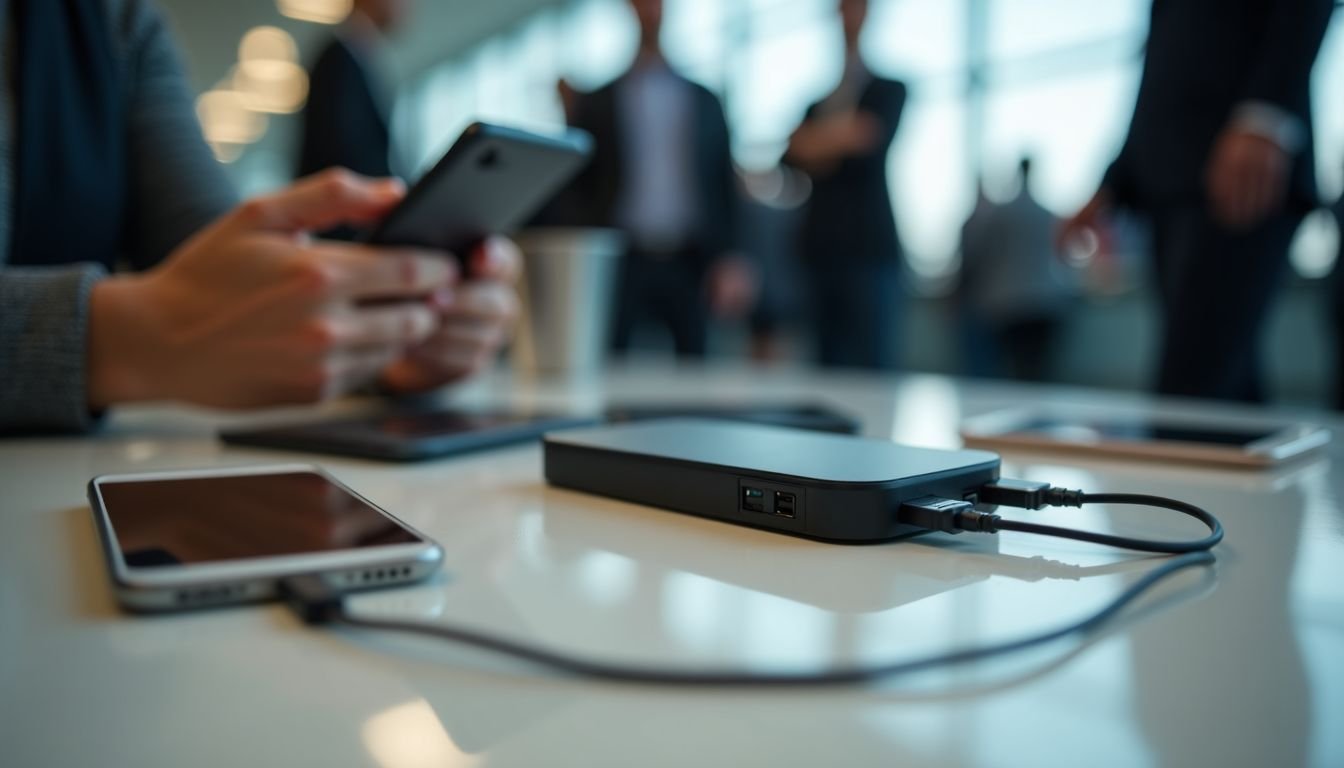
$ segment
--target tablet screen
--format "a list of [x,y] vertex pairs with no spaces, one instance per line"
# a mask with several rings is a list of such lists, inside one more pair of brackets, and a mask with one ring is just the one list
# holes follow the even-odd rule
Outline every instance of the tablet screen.
[[1165,441],[1230,446],[1245,446],[1276,434],[1274,430],[1218,429],[1205,426],[1192,426],[1141,420],[1066,420],[1042,417],[1032,419],[1010,432],[1037,434],[1068,442],[1126,441],[1131,442]]

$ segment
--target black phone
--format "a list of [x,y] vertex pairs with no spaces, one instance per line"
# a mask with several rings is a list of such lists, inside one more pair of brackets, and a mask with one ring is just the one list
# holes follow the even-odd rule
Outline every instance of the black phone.
[[572,128],[551,136],[478,122],[468,126],[443,157],[410,190],[403,201],[385,217],[366,239],[373,244],[417,246],[447,250],[464,259],[469,250],[490,234],[510,234],[532,217],[585,167],[592,153],[592,138],[587,132]]

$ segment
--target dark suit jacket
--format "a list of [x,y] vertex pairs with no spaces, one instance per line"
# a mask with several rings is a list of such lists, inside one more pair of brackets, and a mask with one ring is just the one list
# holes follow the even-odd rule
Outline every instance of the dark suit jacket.
[[354,52],[340,38],[334,38],[321,53],[309,74],[309,95],[302,114],[302,133],[298,175],[304,176],[336,165],[368,176],[381,177],[390,175],[390,139],[387,119],[378,103],[368,74]]
[[[687,81],[687,86],[691,89],[694,114],[691,124],[694,135],[695,188],[699,205],[698,231],[690,233],[688,244],[708,262],[738,247],[739,198],[727,124],[718,98],[705,88]],[[615,227],[623,177],[623,156],[626,146],[616,95],[623,78],[589,94],[580,96],[575,105],[573,124],[591,133],[595,140],[594,156],[589,166],[568,192],[569,210],[576,210],[581,225]]]
[[[825,174],[812,174],[813,189],[805,217],[803,238],[804,260],[816,263],[865,263],[900,260],[902,252],[894,218],[887,176],[887,157],[896,133],[907,96],[907,88],[902,82],[874,77],[866,87],[858,102],[858,109],[876,117],[881,125],[881,135],[870,153],[843,159],[835,169]],[[815,118],[821,101],[809,107],[804,121]]]
[[1105,184],[1120,203],[1140,208],[1177,204],[1200,204],[1205,199],[1204,174],[1212,144],[1239,104],[1250,100],[1270,103],[1297,117],[1307,132],[1307,145],[1293,160],[1289,205],[1303,210],[1318,205],[1311,132],[1310,73],[1332,12],[1333,0],[1154,0],[1142,79],[1129,132],[1119,157],[1106,174]]

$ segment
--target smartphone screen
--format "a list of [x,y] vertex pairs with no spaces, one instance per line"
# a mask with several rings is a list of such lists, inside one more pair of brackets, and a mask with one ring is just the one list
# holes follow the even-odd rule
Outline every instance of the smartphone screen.
[[1131,421],[1109,420],[1105,421],[1065,420],[1046,418],[1035,418],[1010,431],[1019,434],[1036,434],[1067,442],[1125,441],[1134,442],[1163,441],[1242,447],[1272,436],[1275,430],[1220,429],[1205,427],[1196,427],[1137,420]]
[[125,564],[134,568],[151,568],[418,543],[424,540],[376,508],[320,474],[298,471],[286,473],[106,482],[99,485],[102,502]]

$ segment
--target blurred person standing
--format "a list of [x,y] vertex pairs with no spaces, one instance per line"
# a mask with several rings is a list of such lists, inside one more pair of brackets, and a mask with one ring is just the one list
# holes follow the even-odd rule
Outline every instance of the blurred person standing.
[[380,63],[387,36],[404,22],[410,11],[411,0],[354,0],[350,13],[318,56],[309,73],[309,94],[302,112],[301,142],[297,172],[300,177],[333,167],[341,167],[371,177],[397,176],[390,133],[391,93]]
[[1331,208],[1339,233],[1336,260],[1328,281],[1327,304],[1330,324],[1334,342],[1335,356],[1333,399],[1333,407],[1344,412],[1344,193],[1342,193]]
[[573,123],[595,137],[595,158],[571,190],[581,199],[586,212],[577,223],[619,229],[628,237],[628,250],[619,278],[611,348],[618,353],[627,351],[638,326],[659,324],[670,332],[677,355],[696,358],[706,353],[710,312],[731,317],[749,310],[754,291],[754,275],[748,263],[738,252],[739,191],[730,151],[729,131],[720,102],[711,92],[672,71],[660,48],[663,0],[629,0],[639,25],[640,39],[637,57],[631,68],[612,83],[590,94],[580,94],[573,100]]
[[1087,229],[1097,229],[1115,207],[1132,208],[1152,218],[1156,278],[1164,328],[1155,389],[1162,394],[1253,401],[1265,399],[1260,356],[1260,335],[1274,295],[1286,269],[1288,247],[1304,214],[1318,204],[1314,170],[1310,76],[1333,7],[1331,0],[1154,0],[1143,72],[1132,121],[1124,145],[1092,199],[1060,229],[1060,248]]
[[814,189],[804,218],[802,248],[815,317],[818,359],[821,365],[889,369],[897,365],[897,317],[901,302],[903,264],[887,179],[887,158],[908,95],[904,83],[874,76],[862,61],[858,47],[869,9],[867,0],[839,0],[838,9],[844,33],[846,57],[842,80],[832,93],[808,109],[802,123],[791,136],[784,162],[810,174]]
[[998,204],[982,196],[961,231],[961,289],[971,322],[983,323],[993,338],[998,365],[1011,378],[1027,381],[1044,381],[1052,378],[1060,331],[1074,296],[1065,267],[1055,255],[1054,236],[1059,220],[1033,197],[1030,190],[1031,158],[1023,157],[1019,164],[1019,190],[1011,200]]

